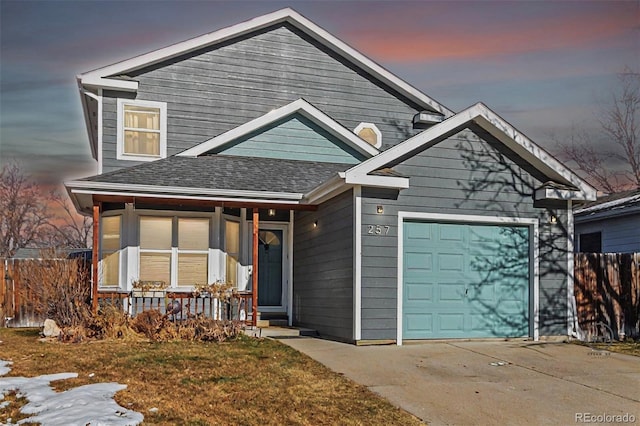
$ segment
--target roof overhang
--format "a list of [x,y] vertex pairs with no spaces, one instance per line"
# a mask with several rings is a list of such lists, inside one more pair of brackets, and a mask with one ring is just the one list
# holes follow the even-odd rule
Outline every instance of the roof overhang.
[[374,147],[341,125],[324,113],[303,99],[299,99],[284,106],[271,111],[261,116],[202,143],[194,147],[177,154],[178,156],[195,157],[199,156],[233,141],[280,120],[295,114],[299,114],[313,122],[349,146],[367,157],[371,157],[376,155],[380,152]]
[[427,110],[447,117],[453,114],[453,112],[404,81],[295,11],[289,8],[285,8],[259,17],[163,48],[126,60],[104,67],[78,75],[78,79],[83,86],[128,91],[136,91],[138,87],[138,82],[119,78],[118,77],[139,69],[235,38],[281,23],[288,23],[309,36],[324,46],[373,76],[399,93]]
[[510,150],[530,164],[534,168],[554,182],[577,189],[572,191],[544,188],[544,191],[536,191],[536,199],[595,200],[596,196],[596,189],[577,176],[548,153],[504,120],[482,103],[478,103],[470,107],[436,125],[364,162],[346,171],[345,181],[349,184],[360,184],[365,185],[380,181],[378,187],[397,179],[399,184],[404,178],[372,176],[371,173],[382,168],[395,165],[452,136],[474,124],[482,128]]
[[102,182],[80,181],[69,181],[64,184],[77,211],[86,213],[90,211],[96,200],[106,201],[111,200],[117,201],[125,199],[138,200],[153,200],[164,201],[168,200],[219,204],[258,205],[272,206],[277,205],[287,206],[291,208],[303,207],[307,204],[303,201],[304,193],[294,193],[259,191],[230,190],[220,189],[184,187],[174,187],[147,185],[137,185]]

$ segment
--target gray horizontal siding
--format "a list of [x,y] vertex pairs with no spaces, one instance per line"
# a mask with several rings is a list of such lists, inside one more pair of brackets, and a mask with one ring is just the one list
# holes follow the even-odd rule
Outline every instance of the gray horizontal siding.
[[[362,196],[362,339],[396,339],[397,301],[398,211],[449,214],[533,218],[540,219],[540,335],[566,334],[566,319],[567,303],[566,282],[567,250],[566,211],[552,211],[558,218],[557,224],[549,225],[547,210],[534,207],[533,196],[534,189],[541,184],[519,165],[523,160],[511,154],[507,158],[505,149],[497,149],[489,143],[463,132],[417,155],[394,167],[397,172],[410,177],[410,188],[399,192],[396,199],[386,191],[364,188]],[[389,226],[387,235],[371,235],[366,232],[369,225]],[[376,214],[376,205],[384,206],[384,214]]]
[[[293,300],[293,322],[297,325],[314,329],[323,335],[347,341],[353,341],[353,196],[350,190],[320,205],[316,212],[296,212],[294,220],[294,277]],[[318,220],[318,227],[312,226]]]
[[[354,129],[360,122],[374,122],[383,134],[383,148],[387,148],[417,133],[412,127],[412,118],[420,109],[361,71],[353,69],[348,64],[288,24],[263,31],[238,41],[195,53],[185,57],[141,71],[131,77],[139,81],[137,99],[166,102],[168,117],[168,154],[172,155],[218,135],[302,97],[350,130]],[[108,171],[121,167],[127,167],[135,163],[115,160],[115,99],[107,100],[114,93],[105,92],[105,104],[113,105],[104,109],[104,170]]]
[[581,223],[579,218],[576,218],[575,229],[575,236],[578,243],[574,246],[580,251],[579,242],[579,235],[594,232],[602,232],[602,251],[613,253],[631,253],[640,252],[640,213],[636,215],[617,217],[606,220],[593,221]]

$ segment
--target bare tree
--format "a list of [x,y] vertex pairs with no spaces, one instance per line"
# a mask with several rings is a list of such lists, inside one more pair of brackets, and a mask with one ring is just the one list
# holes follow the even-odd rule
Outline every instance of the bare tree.
[[[634,187],[640,188],[640,140],[639,135],[640,115],[640,74],[628,68],[618,76],[619,84],[618,90],[612,93],[610,101],[602,113],[602,117],[599,121],[603,136],[612,143],[599,146],[592,135],[581,132],[573,131],[570,140],[558,143],[560,156],[576,165],[578,172],[586,179],[603,191],[610,193]],[[619,163],[624,166],[620,169],[616,169],[613,163]]]
[[54,192],[51,198],[51,204],[57,206],[63,216],[49,221],[48,226],[51,232],[50,240],[53,247],[82,248],[87,248],[91,246],[92,242],[92,218],[85,216],[81,216],[75,212],[73,207],[66,196]]
[[[27,175],[22,173],[17,162],[4,166],[0,172],[0,258],[12,256],[16,250],[26,247],[84,248],[90,246],[92,225],[90,217],[81,217],[75,214],[66,197],[53,191],[45,192],[41,186]],[[56,215],[56,211],[62,212],[61,217]]]
[[52,216],[47,207],[47,196],[43,197],[38,184],[22,173],[17,164],[4,165],[0,173],[0,257],[11,257],[17,249],[29,246],[40,240],[43,235],[45,226]]

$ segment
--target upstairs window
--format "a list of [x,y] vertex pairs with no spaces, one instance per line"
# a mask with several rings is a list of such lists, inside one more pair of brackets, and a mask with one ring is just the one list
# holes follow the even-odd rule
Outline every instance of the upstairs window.
[[166,157],[166,104],[159,102],[118,99],[118,106],[117,158],[126,160],[149,161]]

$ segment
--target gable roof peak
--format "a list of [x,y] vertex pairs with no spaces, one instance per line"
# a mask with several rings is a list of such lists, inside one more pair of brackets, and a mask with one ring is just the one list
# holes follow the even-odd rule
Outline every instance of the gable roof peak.
[[83,88],[108,88],[135,92],[138,88],[138,81],[115,78],[139,69],[152,65],[204,48],[211,46],[281,23],[286,22],[292,25],[327,48],[369,74],[379,81],[426,110],[449,117],[453,112],[384,68],[291,8],[284,8],[279,10],[224,28],[125,60],[78,75],[77,79],[82,92]]
[[250,133],[265,127],[282,119],[298,114],[302,115],[345,143],[349,146],[367,157],[371,157],[380,153],[377,149],[341,125],[326,114],[302,98],[300,98],[288,104],[270,111],[261,116],[199,144],[178,154],[178,156],[195,157],[202,155],[214,149],[227,144]]

